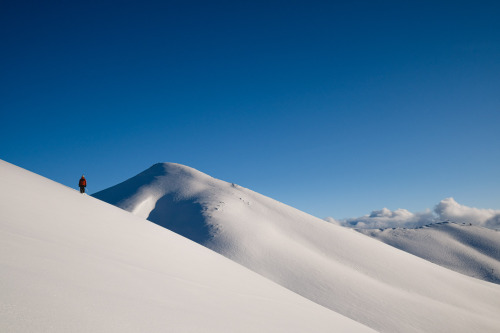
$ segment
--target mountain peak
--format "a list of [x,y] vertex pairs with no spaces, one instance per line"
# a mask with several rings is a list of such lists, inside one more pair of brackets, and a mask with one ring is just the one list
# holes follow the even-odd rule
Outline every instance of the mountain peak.
[[0,287],[0,332],[164,332],[168,330],[186,332],[329,332],[333,330],[349,332],[374,332],[369,328],[311,302],[228,260],[215,253],[149,222],[64,186],[0,160],[0,245],[0,269],[2,276]]
[[184,165],[176,163],[168,162],[160,162],[153,165],[149,168],[137,175],[144,174],[157,177],[164,176],[173,175],[177,176],[206,177],[211,177],[191,167]]
[[[336,226],[253,191],[216,179],[189,167],[171,163],[159,163],[142,173],[113,188],[97,193],[96,197],[112,203],[108,198],[115,196],[114,204],[207,247],[323,306],[383,332],[440,332],[445,331],[468,332],[478,327],[475,323],[472,328],[470,316],[486,318],[481,331],[497,332],[500,322],[485,323],[498,314],[498,285],[484,283],[428,262],[349,229]],[[398,313],[404,321],[387,319],[387,313]],[[458,312],[468,316],[457,316]]]
[[[166,196],[176,202],[183,200],[187,200],[197,193],[207,188],[215,179],[193,168],[181,164],[173,163],[156,163],[146,170],[127,180],[114,186],[92,195],[95,197],[145,218],[149,218],[152,211],[156,208],[160,208],[157,204],[160,200],[165,206]],[[197,205],[196,210],[200,210]],[[184,210],[184,214],[189,213]],[[192,213],[187,215],[192,217]]]

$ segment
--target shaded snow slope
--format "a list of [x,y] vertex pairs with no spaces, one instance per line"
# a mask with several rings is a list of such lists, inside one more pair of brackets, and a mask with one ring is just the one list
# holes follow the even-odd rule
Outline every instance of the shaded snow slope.
[[440,265],[464,274],[491,282],[500,284],[500,232],[485,228],[471,225],[448,222],[444,222],[413,229],[407,229],[401,228],[377,230],[357,230],[362,233],[368,235],[388,244]]
[[196,241],[296,292],[322,305],[383,332],[500,332],[500,286],[471,278],[439,266],[385,244],[355,231],[334,225],[242,187],[216,179],[186,166],[167,163],[157,165],[126,181],[94,195],[99,198],[157,223]]
[[0,332],[7,332],[271,332],[368,332],[372,330],[295,294],[284,288],[209,250],[152,223],[96,199],[4,162],[0,160]]

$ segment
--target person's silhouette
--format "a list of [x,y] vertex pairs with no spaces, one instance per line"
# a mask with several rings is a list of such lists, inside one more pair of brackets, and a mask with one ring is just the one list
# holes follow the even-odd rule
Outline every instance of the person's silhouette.
[[80,192],[81,194],[85,193],[85,188],[87,185],[86,179],[85,178],[83,174],[79,182]]

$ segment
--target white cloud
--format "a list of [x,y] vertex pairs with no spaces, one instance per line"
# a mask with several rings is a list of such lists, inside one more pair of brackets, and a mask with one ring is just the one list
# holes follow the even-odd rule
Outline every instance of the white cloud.
[[435,213],[443,220],[448,220],[461,223],[470,223],[490,228],[500,228],[500,210],[486,209],[480,209],[461,205],[452,198],[446,198],[439,203],[435,208]]
[[367,229],[388,228],[414,228],[429,224],[448,220],[459,223],[469,223],[495,229],[500,228],[500,210],[486,209],[479,209],[458,204],[453,198],[446,198],[437,204],[432,212],[429,208],[423,212],[413,213],[405,209],[399,209],[392,211],[386,208],[372,212],[368,215],[360,217],[337,220],[331,217],[325,218],[329,222],[346,227]]
[[384,207],[383,209],[371,212],[371,214],[355,218],[350,218],[343,220],[336,220],[332,218],[327,218],[327,221],[340,225],[348,227],[357,228],[375,229],[376,228],[394,228],[398,227],[413,228],[421,226],[435,222],[436,218],[430,210],[419,213],[412,213],[405,209],[399,209],[392,211]]

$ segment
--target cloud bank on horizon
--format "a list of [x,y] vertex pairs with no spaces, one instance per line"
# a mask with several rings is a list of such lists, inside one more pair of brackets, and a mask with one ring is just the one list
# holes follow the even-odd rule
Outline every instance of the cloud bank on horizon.
[[405,209],[398,209],[393,211],[386,208],[380,210],[372,211],[370,214],[355,218],[350,218],[338,220],[332,217],[327,217],[325,220],[332,223],[346,227],[363,229],[394,228],[415,228],[430,224],[444,221],[448,221],[471,224],[493,229],[500,229],[500,210],[488,209],[481,209],[462,205],[457,202],[451,197],[440,201],[432,210],[428,209],[423,212],[413,213]]

